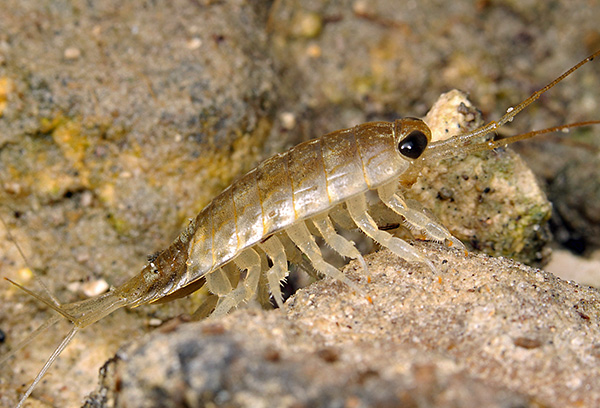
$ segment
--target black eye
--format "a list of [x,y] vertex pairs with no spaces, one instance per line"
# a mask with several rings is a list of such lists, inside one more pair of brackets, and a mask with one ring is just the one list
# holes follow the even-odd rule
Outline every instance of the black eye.
[[427,138],[424,133],[418,130],[414,130],[405,138],[399,143],[398,148],[399,152],[403,155],[409,158],[413,159],[417,159],[423,152],[427,146]]

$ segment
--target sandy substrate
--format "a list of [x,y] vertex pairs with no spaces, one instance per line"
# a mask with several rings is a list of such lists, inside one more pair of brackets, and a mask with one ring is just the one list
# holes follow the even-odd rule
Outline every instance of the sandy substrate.
[[354,262],[344,270],[374,302],[369,304],[363,294],[353,293],[345,285],[329,280],[318,282],[300,291],[279,311],[244,310],[222,319],[177,326],[170,325],[122,349],[103,369],[102,386],[88,401],[88,407],[177,407],[190,406],[287,407],[306,406],[335,407],[348,406],[361,407],[384,406],[486,407],[595,406],[600,403],[600,326],[600,291],[562,280],[549,273],[524,266],[513,261],[478,255],[465,256],[461,251],[449,250],[440,245],[420,243],[414,247],[433,261],[440,274],[434,275],[425,265],[407,264],[385,250],[367,257],[370,280]]

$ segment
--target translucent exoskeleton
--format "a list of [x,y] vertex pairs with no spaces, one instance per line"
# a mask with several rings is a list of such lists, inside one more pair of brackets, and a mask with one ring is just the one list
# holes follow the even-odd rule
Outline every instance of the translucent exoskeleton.
[[187,295],[206,285],[212,295],[198,314],[222,315],[254,297],[263,281],[278,306],[284,305],[279,283],[288,275],[288,262],[304,258],[322,275],[339,280],[358,293],[364,294],[363,289],[324,259],[313,233],[318,233],[324,241],[342,256],[357,260],[367,274],[367,264],[353,243],[339,234],[331,216],[333,212],[343,212],[364,234],[407,261],[422,264],[436,274],[436,266],[424,255],[403,240],[381,229],[369,213],[366,194],[373,191],[384,205],[403,218],[406,224],[428,238],[464,250],[464,245],[418,206],[403,198],[400,188],[410,186],[416,180],[423,165],[459,153],[463,154],[492,149],[541,134],[600,122],[594,121],[575,123],[531,132],[495,141],[487,137],[508,122],[545,92],[581,66],[600,55],[598,50],[512,109],[496,122],[491,122],[473,131],[438,142],[431,142],[431,132],[424,121],[414,118],[405,118],[390,122],[372,122],[333,132],[316,139],[305,142],[266,160],[228,187],[205,207],[170,246],[153,257],[138,275],[102,295],[74,303],[60,304],[13,283],[58,313],[26,338],[19,346],[0,360],[4,362],[43,331],[64,317],[73,324],[73,328],[49,358],[16,406],[21,407],[51,365],[80,330],[120,308],[167,302]]

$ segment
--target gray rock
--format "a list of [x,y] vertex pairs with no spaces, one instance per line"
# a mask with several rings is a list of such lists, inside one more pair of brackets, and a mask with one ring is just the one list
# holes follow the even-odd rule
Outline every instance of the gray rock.
[[262,407],[359,407],[382,406],[445,407],[597,406],[600,402],[600,291],[561,280],[548,273],[507,260],[480,255],[469,255],[434,244],[419,242],[414,245],[436,264],[440,274],[434,275],[423,265],[406,263],[386,251],[368,256],[370,280],[354,262],[344,270],[374,300],[371,305],[362,294],[354,293],[341,283],[330,280],[320,281],[301,290],[288,300],[282,311],[241,310],[221,319],[166,327],[123,348],[103,367],[100,388],[87,399],[86,407],[184,407],[193,406]]
[[578,251],[591,253],[591,249],[600,247],[600,159],[597,154],[588,152],[566,165],[561,171],[557,173],[556,177],[550,185],[550,193],[554,197],[555,209],[557,214],[556,222],[560,228],[558,228],[557,238]]

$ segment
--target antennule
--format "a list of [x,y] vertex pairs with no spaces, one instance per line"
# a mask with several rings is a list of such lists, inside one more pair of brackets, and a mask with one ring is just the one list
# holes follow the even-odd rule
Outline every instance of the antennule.
[[432,144],[432,150],[427,159],[435,157],[444,157],[450,154],[454,155],[457,148],[460,148],[460,154],[466,155],[477,152],[496,149],[520,141],[526,140],[542,134],[565,131],[572,128],[594,125],[600,124],[600,120],[591,120],[562,125],[528,132],[507,137],[496,140],[492,140],[476,144],[469,144],[463,141],[463,144],[454,144],[450,145],[441,143],[437,145]]
[[36,299],[43,303],[63,316],[71,322],[75,322],[76,318],[65,311],[63,309],[44,298],[32,291],[15,282],[10,279],[5,277],[4,279],[17,287]]
[[[490,150],[520,141],[529,139],[535,136],[555,132],[561,132],[573,128],[600,124],[600,120],[590,120],[562,125],[543,129],[532,131],[526,133],[510,136],[497,140],[492,140],[482,145],[467,146],[464,151],[468,153],[480,150]],[[479,149],[478,147],[484,147]]]
[[497,121],[492,121],[470,132],[453,136],[445,140],[431,143],[423,156],[424,160],[438,157],[442,157],[460,148],[461,152],[468,153],[472,152],[492,149],[521,140],[524,140],[538,135],[566,129],[576,127],[598,124],[600,121],[590,121],[573,123],[521,134],[506,138],[499,141],[493,141],[486,143],[480,143],[470,146],[473,141],[483,137],[496,130],[508,122],[512,121],[515,116],[524,109],[539,98],[543,94],[567,77],[582,66],[600,55],[600,49],[569,69],[561,75],[531,95],[515,107],[508,108],[506,113]]
[[47,329],[51,327],[58,322],[61,318],[58,316],[54,316],[47,320],[40,326],[28,335],[13,348],[8,352],[0,358],[0,366],[2,365],[18,352],[25,347],[38,336]]

